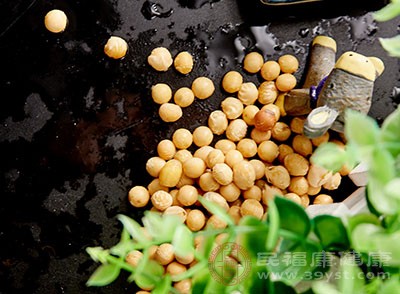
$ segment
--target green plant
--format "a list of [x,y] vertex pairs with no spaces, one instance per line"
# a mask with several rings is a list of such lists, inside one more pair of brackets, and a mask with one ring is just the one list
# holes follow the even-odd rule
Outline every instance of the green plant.
[[[153,293],[177,293],[172,283],[188,278],[192,279],[192,293],[231,293],[235,291],[242,293],[293,293],[305,291],[311,293],[400,293],[400,250],[398,246],[400,237],[400,108],[386,118],[380,129],[373,119],[354,111],[347,111],[345,132],[348,142],[345,149],[340,149],[336,145],[328,143],[320,147],[312,157],[312,161],[335,171],[345,163],[353,165],[360,161],[366,162],[369,168],[368,197],[371,211],[343,219],[329,215],[320,215],[310,219],[302,207],[287,199],[276,197],[269,202],[268,217],[265,221],[250,217],[243,217],[238,225],[217,205],[204,199],[200,195],[199,200],[206,209],[227,223],[226,229],[217,230],[210,228],[200,232],[193,233],[175,217],[146,212],[142,222],[148,234],[145,234],[140,224],[127,216],[120,215],[119,219],[124,227],[121,240],[117,245],[108,250],[97,247],[86,249],[91,257],[102,264],[93,274],[87,284],[91,286],[101,286],[111,283],[123,269],[131,273],[128,280],[143,288],[153,287]],[[150,246],[172,242],[176,254],[183,256],[194,254],[198,263],[180,275],[172,276],[165,274],[162,266],[148,258]],[[223,263],[218,273],[222,281],[210,274],[210,257],[214,254],[217,237],[224,233],[223,245],[234,242],[246,252],[245,257],[236,255],[236,267],[229,262]],[[136,249],[143,251],[143,257],[136,268],[125,262],[126,253]],[[196,236],[203,236],[204,242],[200,250],[195,250],[193,241]],[[232,250],[218,252],[217,258],[224,260],[231,257]],[[247,261],[252,265],[247,273],[242,273]]]
[[[392,19],[400,15],[400,0],[391,0],[391,3],[390,3],[378,11],[373,14],[375,20],[383,22],[383,21],[387,21]],[[400,57],[400,35],[390,38],[381,38],[380,41],[383,48],[392,56],[396,57]]]

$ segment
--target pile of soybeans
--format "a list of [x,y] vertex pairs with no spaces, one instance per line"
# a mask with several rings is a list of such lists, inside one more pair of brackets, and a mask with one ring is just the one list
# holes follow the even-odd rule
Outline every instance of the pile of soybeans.
[[[151,210],[166,215],[178,215],[191,231],[196,232],[211,226],[217,229],[224,229],[227,224],[216,216],[209,213],[198,201],[199,196],[215,203],[222,207],[237,223],[243,216],[250,215],[260,219],[265,218],[268,208],[268,201],[276,195],[281,195],[301,205],[306,208],[309,204],[327,204],[334,203],[332,197],[328,195],[330,191],[338,188],[342,177],[350,172],[345,166],[340,172],[334,174],[309,162],[315,148],[324,142],[330,141],[345,146],[337,134],[327,132],[319,138],[309,139],[302,134],[305,117],[287,117],[284,108],[284,94],[296,86],[297,81],[293,74],[299,67],[298,59],[291,55],[283,55],[276,61],[269,60],[265,62],[263,56],[255,51],[246,55],[242,67],[247,73],[260,75],[264,81],[259,85],[243,80],[243,75],[236,71],[227,72],[222,79],[222,87],[227,96],[221,103],[220,108],[209,114],[207,126],[202,126],[192,129],[181,128],[176,130],[171,137],[160,141],[157,147],[157,156],[147,159],[146,170],[154,179],[146,186],[135,186],[129,192],[129,201],[135,207],[144,207],[151,203]],[[197,77],[191,86],[178,89],[174,96],[175,103],[170,102],[173,93],[167,84],[158,84],[152,87],[152,97],[155,103],[160,104],[160,118],[167,122],[176,121],[182,116],[183,109],[191,104],[195,98],[206,99],[212,96],[215,88],[213,81],[205,77]],[[174,275],[186,270],[196,261],[175,257],[171,243],[154,247],[151,257],[167,268],[166,272]],[[155,70],[166,71],[173,62],[172,57],[166,48],[156,48],[153,53],[162,52],[163,56],[149,57],[149,63]],[[177,290],[185,294],[190,287],[190,279],[175,283]],[[135,265],[142,252],[128,253],[127,262]],[[184,68],[192,68],[193,62],[185,53],[189,65]]]

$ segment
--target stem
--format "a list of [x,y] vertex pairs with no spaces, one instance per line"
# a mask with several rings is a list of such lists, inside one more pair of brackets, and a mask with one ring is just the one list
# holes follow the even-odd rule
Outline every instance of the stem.
[[204,261],[197,263],[196,265],[188,269],[188,270],[181,274],[174,276],[172,276],[172,281],[177,282],[175,281],[180,281],[191,277],[199,271],[204,268],[207,267],[207,263]]
[[133,267],[126,263],[121,259],[111,255],[107,255],[106,258],[107,263],[118,265],[120,268],[132,273],[136,270]]

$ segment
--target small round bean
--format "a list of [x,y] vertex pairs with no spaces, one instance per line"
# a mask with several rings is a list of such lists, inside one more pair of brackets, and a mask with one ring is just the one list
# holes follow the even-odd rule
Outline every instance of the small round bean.
[[174,66],[177,71],[183,74],[187,74],[191,72],[193,68],[193,58],[191,54],[188,52],[184,51],[182,52],[181,52],[175,57],[174,62]]
[[163,47],[160,47],[153,49],[151,53],[148,57],[147,60],[150,66],[154,69],[158,71],[167,71],[170,66],[172,65],[173,61],[171,54],[168,49],[167,49]]
[[161,105],[159,109],[159,115],[161,119],[165,122],[175,122],[181,118],[183,114],[182,110],[180,106],[172,103],[165,103]]
[[194,101],[195,97],[193,92],[190,88],[186,87],[182,87],[177,90],[174,95],[174,100],[175,104],[176,104],[183,108],[186,107],[190,106]]
[[200,99],[206,99],[208,98],[214,93],[215,87],[211,79],[210,79],[206,77],[198,77],[193,81],[192,86],[191,88],[195,96],[196,97]]
[[131,205],[135,207],[143,207],[147,205],[149,201],[150,197],[150,195],[148,191],[145,187],[141,186],[136,186],[132,188],[131,188],[128,194],[128,198]]
[[166,103],[170,101],[172,97],[172,91],[170,87],[167,84],[163,83],[158,83],[154,85],[153,85],[151,89],[151,95],[154,102],[158,104],[162,104]]
[[259,53],[257,52],[251,52],[246,55],[243,61],[243,67],[247,72],[252,73],[257,73],[261,68],[263,66],[264,60],[263,56]]
[[243,78],[241,74],[239,72],[235,71],[230,71],[224,75],[222,82],[222,86],[225,91],[229,93],[233,93],[238,92],[243,82]]
[[209,128],[205,126],[198,126],[193,132],[193,141],[196,146],[201,147],[210,145],[213,139],[213,134],[210,128]]

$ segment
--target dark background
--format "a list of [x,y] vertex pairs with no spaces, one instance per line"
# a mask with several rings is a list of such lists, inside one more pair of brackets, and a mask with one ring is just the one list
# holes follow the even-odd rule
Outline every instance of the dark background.
[[[378,37],[391,37],[398,33],[399,19],[384,23],[375,23],[368,11],[376,10],[384,2],[374,1],[323,1],[322,3],[292,8],[266,8],[255,1],[199,1],[160,0],[155,3],[141,0],[1,1],[0,8],[0,186],[0,293],[118,293],[131,292],[123,274],[113,285],[102,288],[86,288],[85,283],[97,265],[91,261],[85,251],[88,246],[110,247],[118,241],[120,228],[115,215],[122,213],[139,218],[142,212],[133,210],[127,201],[127,191],[134,185],[147,185],[150,181],[144,169],[146,160],[155,154],[156,145],[161,139],[168,138],[177,127],[194,128],[205,123],[210,112],[218,107],[224,96],[219,87],[211,99],[196,102],[184,111],[183,118],[173,124],[165,124],[158,118],[156,106],[149,95],[149,87],[156,82],[166,82],[175,90],[182,86],[189,86],[194,78],[201,75],[212,77],[218,86],[224,72],[233,69],[241,70],[238,60],[244,53],[234,47],[234,40],[238,37],[246,51],[257,50],[272,60],[285,53],[296,54],[302,66],[296,75],[301,82],[310,42],[317,34],[327,34],[338,41],[338,55],[349,50],[384,59],[386,71],[375,83],[374,100],[370,115],[380,121],[396,108],[400,100],[399,63],[397,59],[389,57],[378,42]],[[166,46],[174,55],[183,50],[190,51],[195,57],[195,70],[187,76],[182,76],[172,69],[165,73],[157,73],[146,64],[146,57],[156,46]],[[69,26],[63,34],[50,34],[43,26],[44,14],[54,8],[63,9],[69,17]],[[125,38],[129,45],[128,55],[122,60],[116,61],[104,57],[103,46],[112,33]],[[258,80],[257,76],[244,75],[247,80]]]

